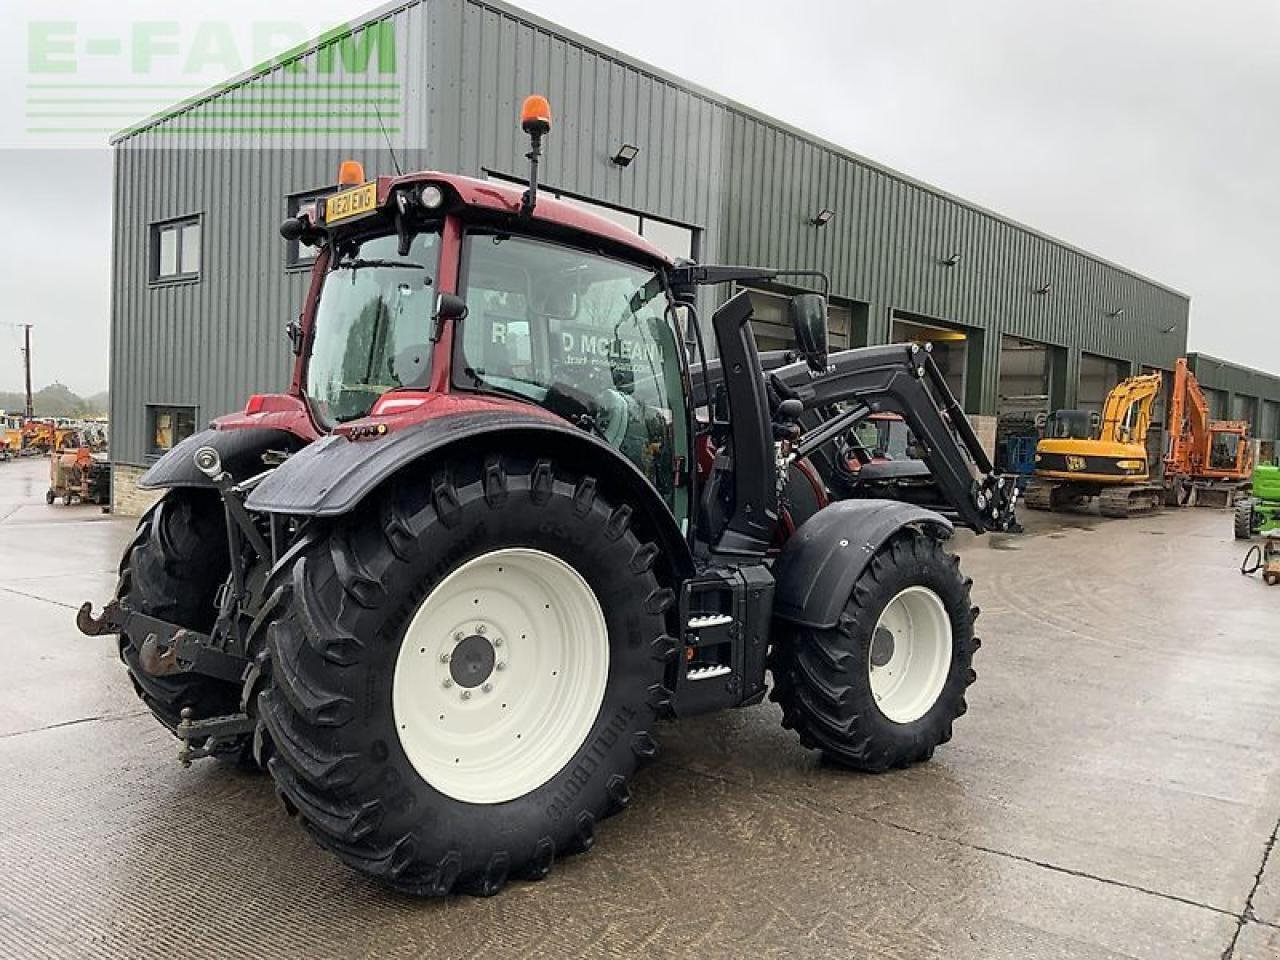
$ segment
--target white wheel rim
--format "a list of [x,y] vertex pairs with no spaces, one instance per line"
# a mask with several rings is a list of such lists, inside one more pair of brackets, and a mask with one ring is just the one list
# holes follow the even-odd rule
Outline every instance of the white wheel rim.
[[609,667],[608,631],[602,609],[592,589],[577,571],[556,556],[534,549],[510,548],[489,552],[457,568],[429,593],[410,620],[397,658],[392,689],[393,714],[401,747],[418,774],[435,789],[459,801],[493,804],[524,796],[548,781],[567,764],[587,738],[603,702]]
[[924,586],[911,586],[899,592],[884,609],[873,632],[868,657],[871,690],[881,713],[892,722],[903,724],[919,720],[935,705],[945,685],[952,659],[953,641],[952,626],[944,604],[935,592]]

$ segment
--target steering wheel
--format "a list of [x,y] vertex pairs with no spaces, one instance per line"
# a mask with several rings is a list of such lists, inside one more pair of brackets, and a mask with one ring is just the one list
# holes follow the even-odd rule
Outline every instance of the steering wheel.
[[418,389],[425,389],[428,385],[431,348],[429,344],[414,344],[399,352],[395,357],[388,360],[389,371],[403,388]]
[[603,391],[599,405],[596,419],[605,440],[612,446],[619,449],[626,436],[629,420],[629,404],[626,396],[617,390],[610,388]]

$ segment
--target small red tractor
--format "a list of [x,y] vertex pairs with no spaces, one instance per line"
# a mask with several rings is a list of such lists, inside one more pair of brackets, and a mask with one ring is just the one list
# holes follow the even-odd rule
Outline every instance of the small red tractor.
[[183,742],[182,760],[211,755],[250,757],[268,770],[285,805],[323,846],[356,869],[412,894],[495,893],[510,879],[544,877],[556,859],[591,847],[597,822],[627,805],[636,764],[655,755],[654,721],[761,702],[768,688],[802,743],[849,767],[878,772],[927,760],[963,713],[977,645],[969,584],[944,546],[953,521],[918,505],[882,499],[831,499],[807,458],[878,410],[900,413],[958,521],[978,531],[1009,528],[1015,487],[995,473],[926,349],[902,344],[828,354],[824,296],[799,293],[790,304],[802,359],[766,370],[755,347],[748,296],[731,296],[710,319],[719,357],[708,361],[697,316],[700,286],[775,277],[782,271],[676,263],[639,236],[583,209],[538,194],[537,167],[551,111],[535,96],[521,118],[531,141],[528,189],[430,171],[366,181],[358,164],[344,163],[336,190],[281,226],[284,236],[319,248],[300,322],[287,328],[296,361],[287,393],[251,396],[245,408],[179,444],[148,471],[140,485],[166,493],[141,521],[122,561],[118,593],[98,617],[86,603],[77,620],[85,634],[114,634],[139,696]]

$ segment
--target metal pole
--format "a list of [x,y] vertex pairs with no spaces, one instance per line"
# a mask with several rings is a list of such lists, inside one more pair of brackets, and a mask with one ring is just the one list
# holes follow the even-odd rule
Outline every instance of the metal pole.
[[30,342],[31,324],[24,324],[24,347],[23,352],[25,372],[25,419],[29,420],[33,418],[33,398],[31,380],[31,347]]

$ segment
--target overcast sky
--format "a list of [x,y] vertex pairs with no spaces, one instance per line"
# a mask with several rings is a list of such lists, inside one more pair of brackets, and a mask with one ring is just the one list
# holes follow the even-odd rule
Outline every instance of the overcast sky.
[[[1280,330],[1271,295],[1280,243],[1280,5],[1276,0],[1236,0],[1220,5],[1194,0],[1080,0],[1064,3],[1007,0],[828,0],[782,4],[772,0],[523,0],[526,9],[841,145],[1178,288],[1192,296],[1190,348],[1280,372]],[[21,386],[17,323],[33,322],[36,387],[58,379],[84,394],[107,385],[111,166],[109,151],[17,149],[13,137],[0,145],[5,220],[0,246],[0,390]],[[360,16],[375,5],[357,0],[177,4],[149,0],[111,7],[115,18],[282,22],[318,29]],[[0,77],[12,91],[30,82],[24,31],[13,29],[0,39]],[[92,18],[101,4],[6,2],[11,21]],[[0,133],[21,123],[24,104],[15,95],[0,105]]]

